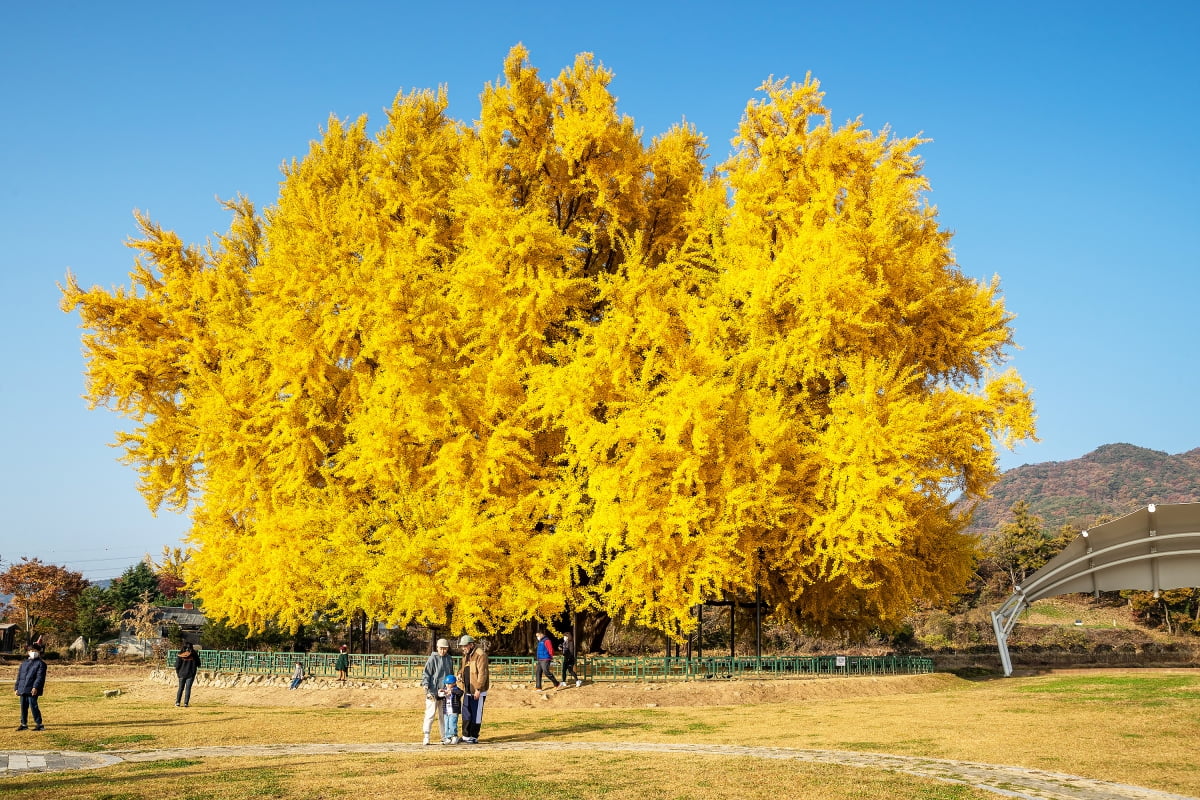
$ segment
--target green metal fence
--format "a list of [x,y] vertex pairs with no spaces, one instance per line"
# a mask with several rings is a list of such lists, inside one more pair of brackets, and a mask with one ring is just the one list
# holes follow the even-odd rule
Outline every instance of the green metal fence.
[[[823,656],[710,657],[696,658],[653,656],[627,657],[598,656],[580,658],[576,666],[577,673],[586,681],[636,681],[729,679],[748,678],[759,679],[816,676],[910,674],[931,673],[934,667],[932,658],[904,656]],[[337,653],[306,653],[200,650],[201,669],[220,672],[286,676],[292,673],[297,662],[303,664],[306,676],[334,677]],[[350,676],[359,679],[419,681],[427,656],[407,655],[369,655],[355,654],[350,656]],[[534,661],[528,657],[492,656],[489,660],[492,681],[532,682],[534,676]],[[167,666],[173,666],[178,650],[167,653]],[[561,661],[557,659],[553,665],[556,676],[561,672]]]

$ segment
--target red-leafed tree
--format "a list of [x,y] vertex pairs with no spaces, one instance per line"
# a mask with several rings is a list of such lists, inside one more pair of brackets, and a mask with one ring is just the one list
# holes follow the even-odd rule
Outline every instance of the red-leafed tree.
[[8,612],[17,621],[23,620],[26,635],[31,636],[33,631],[45,626],[56,628],[70,627],[76,618],[78,597],[89,584],[82,574],[62,567],[23,557],[19,563],[14,564],[0,574],[0,592],[13,595]]

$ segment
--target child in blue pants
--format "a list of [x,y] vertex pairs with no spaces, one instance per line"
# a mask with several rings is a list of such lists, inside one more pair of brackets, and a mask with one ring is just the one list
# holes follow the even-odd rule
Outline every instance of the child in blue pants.
[[443,715],[443,745],[455,745],[459,742],[458,731],[459,718],[462,708],[463,690],[457,686],[457,681],[455,675],[446,675],[444,687],[437,694],[444,700]]

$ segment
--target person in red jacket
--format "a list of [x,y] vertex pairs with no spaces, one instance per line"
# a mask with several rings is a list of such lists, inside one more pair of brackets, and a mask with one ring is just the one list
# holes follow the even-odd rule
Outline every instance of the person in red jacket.
[[556,689],[564,688],[565,684],[558,681],[551,670],[551,665],[554,655],[554,650],[552,641],[543,630],[536,631],[537,644],[535,657],[536,661],[535,674],[535,688],[542,689],[542,675],[547,676]]

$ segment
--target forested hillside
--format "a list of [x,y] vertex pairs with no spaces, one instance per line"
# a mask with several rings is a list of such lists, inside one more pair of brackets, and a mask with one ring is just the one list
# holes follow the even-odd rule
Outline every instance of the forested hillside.
[[991,498],[977,507],[970,531],[982,533],[990,532],[1012,519],[1011,508],[1018,501],[1027,501],[1031,512],[1042,519],[1047,530],[1055,530],[1064,525],[1082,527],[1093,524],[1100,518],[1114,518],[1131,512],[1148,503],[1200,502],[1200,447],[1175,455],[1122,443],[1104,445],[1079,459],[1025,465],[1005,472],[993,490]]

